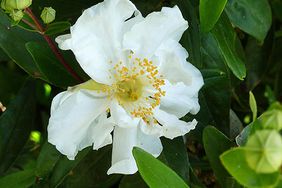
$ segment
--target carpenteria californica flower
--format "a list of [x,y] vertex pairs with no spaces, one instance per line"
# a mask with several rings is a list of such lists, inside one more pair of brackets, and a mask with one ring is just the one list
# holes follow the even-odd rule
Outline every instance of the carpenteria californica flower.
[[164,8],[159,12],[153,12],[144,18],[134,5],[128,0],[107,0],[85,10],[70,30],[70,34],[59,36],[56,40],[62,50],[72,50],[77,60],[83,69],[91,78],[88,82],[72,87],[56,96],[52,102],[51,113],[48,129],[48,141],[56,146],[59,151],[70,159],[74,159],[78,152],[84,148],[93,145],[93,149],[96,150],[106,145],[113,143],[112,158],[112,164],[107,174],[117,173],[126,174],[132,174],[136,172],[137,168],[132,152],[134,146],[142,148],[156,157],[160,155],[163,148],[159,137],[163,136],[171,139],[185,134],[196,127],[197,121],[185,122],[178,119],[189,113],[195,114],[199,111],[198,92],[203,84],[202,76],[198,69],[186,61],[188,53],[179,43],[182,34],[188,27],[188,23],[184,20],[178,7]]

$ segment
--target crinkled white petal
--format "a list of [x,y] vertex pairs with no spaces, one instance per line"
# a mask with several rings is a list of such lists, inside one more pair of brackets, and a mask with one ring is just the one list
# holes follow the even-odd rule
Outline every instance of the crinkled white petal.
[[55,40],[58,44],[59,48],[63,50],[69,50],[71,46],[71,34],[66,34],[64,35],[58,36]]
[[[57,95],[54,99],[52,103],[51,112],[51,116],[49,120],[48,131],[48,140],[51,144],[55,145],[60,152],[65,155],[70,159],[74,159],[77,153],[77,152],[94,143],[96,138],[94,134],[89,134],[95,130],[96,123],[93,123],[97,117],[103,113],[108,108],[109,102],[107,97],[99,97],[95,96],[96,92],[85,90],[74,91],[70,90],[64,92]],[[100,129],[100,133],[104,130]],[[100,140],[99,140],[99,142],[105,142]],[[103,143],[99,145],[106,144]]]
[[123,36],[125,20],[131,17],[136,9],[133,3],[128,0],[105,0],[105,1],[89,8],[84,11],[75,24],[71,28],[71,36],[58,37],[56,41],[57,41],[62,49],[71,49],[75,55],[77,60],[83,69],[91,78],[100,83],[111,84],[112,80],[110,79],[111,73],[109,70],[112,66],[109,61],[118,62],[122,54],[121,45]]
[[196,93],[192,93],[189,86],[185,85],[183,82],[179,82],[173,85],[167,80],[164,82],[166,83],[162,88],[162,90],[166,91],[166,95],[161,98],[161,103],[160,108],[168,113],[173,114],[179,118],[183,117],[184,116],[188,113],[196,114],[200,110],[200,106],[198,102],[198,92]]
[[114,128],[114,124],[111,119],[112,118],[107,118],[107,113],[102,113],[94,122],[93,121],[91,126],[93,127],[91,133],[90,131],[88,132],[89,136],[89,137],[93,138],[94,142],[93,147],[94,150],[98,150],[98,149],[103,147],[107,145],[112,143],[112,137],[111,132],[112,132]]
[[173,39],[179,41],[183,33],[188,27],[188,23],[183,17],[178,7],[176,6],[172,8],[163,7],[161,12],[154,12],[150,14],[142,21],[133,26],[131,30],[125,34],[123,42],[124,48],[132,50],[140,57],[143,58],[145,57],[150,59],[162,43],[169,39]]
[[116,127],[114,130],[114,136],[112,156],[112,165],[110,169],[109,169],[107,173],[110,174],[120,173],[121,174],[134,174],[137,170],[137,166],[132,153],[132,150],[134,146],[141,148],[150,153],[156,157],[159,156],[162,150],[162,145],[159,137],[144,134],[138,127],[124,128]]
[[117,100],[113,100],[110,106],[110,110],[111,116],[116,125],[120,127],[135,127],[139,124],[140,120],[140,118],[135,118],[128,113],[118,102]]
[[197,126],[197,122],[195,119],[191,122],[187,122],[180,120],[174,115],[168,113],[162,110],[158,109],[157,108],[154,112],[154,116],[157,120],[162,126],[162,136],[172,139],[176,137],[184,135],[190,131],[191,130],[195,129],[196,124]]
[[182,47],[177,41],[173,40],[169,40],[164,43],[160,47],[156,53],[156,54],[159,58],[160,64],[160,72],[164,77],[166,79],[172,84],[175,84],[179,82],[183,82],[185,85],[189,87],[191,97],[192,96],[196,94],[197,94],[204,83],[203,78],[200,71],[190,63],[188,61],[187,63],[188,54],[185,48]]

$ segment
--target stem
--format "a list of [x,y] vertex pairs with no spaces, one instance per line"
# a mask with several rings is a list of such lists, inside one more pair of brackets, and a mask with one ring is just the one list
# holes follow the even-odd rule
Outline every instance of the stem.
[[37,28],[39,32],[44,38],[53,52],[54,54],[60,62],[67,70],[77,81],[82,82],[84,82],[83,81],[73,69],[69,65],[65,60],[64,58],[58,49],[56,45],[49,36],[48,36],[44,34],[45,30],[42,26],[38,19],[36,17],[33,13],[30,8],[26,8],[25,11],[26,14],[32,19],[34,23],[36,28]]
[[22,21],[29,26],[34,29],[37,30],[37,29],[33,24],[28,21],[24,19],[20,20]]

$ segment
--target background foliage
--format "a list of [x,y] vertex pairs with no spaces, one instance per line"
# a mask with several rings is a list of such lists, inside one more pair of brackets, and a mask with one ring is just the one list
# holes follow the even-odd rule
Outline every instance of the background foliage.
[[[0,10],[0,163],[0,187],[22,188],[29,187],[112,187],[126,188],[162,187],[165,180],[168,187],[214,187],[282,187],[281,172],[281,164],[268,164],[266,160],[263,167],[258,168],[259,161],[265,159],[272,159],[274,150],[274,158],[282,158],[280,141],[259,145],[255,138],[266,138],[271,134],[281,136],[278,131],[282,128],[281,105],[274,102],[282,100],[282,1],[276,0],[201,0],[133,0],[137,7],[145,15],[164,6],[178,5],[190,27],[183,35],[181,43],[189,51],[189,61],[201,70],[206,82],[199,95],[201,110],[195,117],[199,122],[196,129],[183,138],[170,139],[162,139],[164,150],[159,158],[162,163],[137,148],[133,151],[140,173],[131,176],[113,175],[107,176],[106,172],[110,165],[111,153],[111,145],[94,152],[89,147],[79,153],[75,161],[70,161],[46,141],[46,130],[52,98],[67,87],[88,79],[79,66],[71,52],[61,51],[64,58],[80,79],[75,79],[65,68],[46,42],[46,35],[52,39],[68,30],[84,9],[98,3],[98,0],[34,0],[30,8],[39,19],[43,7],[52,6],[57,12],[55,22],[44,26],[46,31],[39,33],[23,22],[15,23],[4,11]],[[187,115],[184,119],[188,120],[194,117]],[[265,157],[259,154],[266,151]],[[259,153],[252,152],[255,147]],[[269,166],[275,168],[269,170]]]

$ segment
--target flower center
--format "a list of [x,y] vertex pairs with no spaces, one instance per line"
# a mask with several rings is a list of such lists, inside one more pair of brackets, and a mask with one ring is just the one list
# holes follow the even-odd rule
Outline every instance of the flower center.
[[138,100],[142,94],[143,85],[141,81],[135,77],[129,76],[124,79],[116,83],[116,95],[119,100],[121,104],[125,102],[133,102]]
[[165,84],[164,80],[158,71],[156,66],[154,66],[152,61],[150,61],[146,58],[142,60],[138,58],[132,58],[132,55],[129,56],[128,66],[125,66],[122,62],[116,63],[112,71],[116,81],[116,83],[111,86],[114,95],[118,100],[120,104],[125,108],[125,110],[135,117],[142,118],[145,122],[149,124],[153,119],[152,117],[153,113],[153,109],[157,107],[160,103],[160,98],[165,95],[165,91],[162,91],[161,87]]

